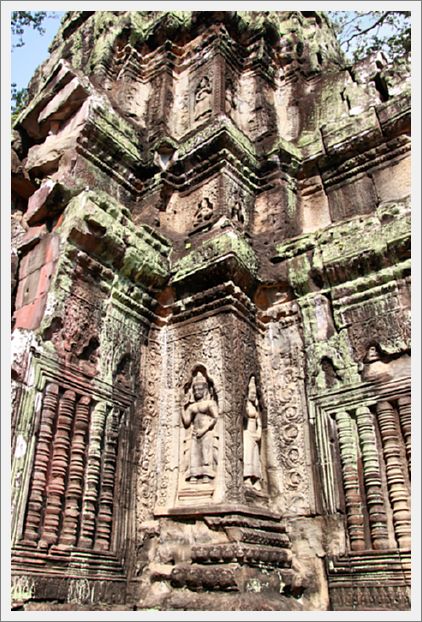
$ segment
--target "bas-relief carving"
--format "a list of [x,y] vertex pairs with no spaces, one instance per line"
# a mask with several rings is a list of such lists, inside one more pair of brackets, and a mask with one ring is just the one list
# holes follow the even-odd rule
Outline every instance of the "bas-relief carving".
[[194,214],[194,218],[193,223],[195,229],[202,228],[206,227],[209,223],[213,216],[213,205],[208,197],[204,197],[198,205]]
[[213,74],[211,71],[208,75],[203,75],[199,80],[194,90],[193,104],[192,108],[193,123],[200,123],[205,121],[211,116],[212,110],[212,96],[213,88],[212,84],[213,78]]
[[313,495],[311,482],[312,470],[310,466],[312,462],[309,440],[307,407],[304,391],[304,359],[303,346],[298,327],[293,318],[281,319],[277,322],[271,322],[261,343],[260,356],[267,380],[263,386],[268,413],[268,464],[271,494],[274,505],[284,513],[307,514],[313,511],[315,501]]
[[185,479],[192,484],[198,481],[207,482],[215,477],[218,452],[218,439],[215,432],[216,425],[219,415],[215,392],[211,383],[199,368],[193,375],[191,385],[187,390],[187,399],[181,416],[186,432],[184,444],[184,463],[186,464]]
[[368,347],[367,351],[362,361],[359,365],[359,369],[361,373],[362,380],[366,381],[383,382],[402,377],[410,377],[411,370],[410,365],[411,361],[409,353],[405,353],[395,357],[388,355],[382,351],[378,344],[374,343]]
[[211,226],[216,220],[220,211],[219,205],[221,201],[220,182],[218,176],[197,187],[188,193],[182,193],[174,192],[171,196],[164,211],[160,212],[160,222],[163,229],[172,233],[187,235],[196,233],[196,232]]
[[248,222],[248,211],[247,207],[248,201],[248,197],[245,191],[236,184],[233,184],[228,194],[229,217],[232,222],[242,227]]
[[99,339],[102,323],[102,307],[106,297],[90,296],[86,290],[83,298],[72,293],[67,299],[64,306],[64,312],[62,317],[55,315],[52,319],[49,326],[44,332],[44,338],[51,340],[57,349],[58,353],[68,363],[75,365],[80,365],[83,370],[91,375],[95,375],[98,359]]
[[[204,493],[208,497],[213,496],[218,478],[218,466],[222,449],[222,418],[219,413],[214,427],[205,437],[205,446],[201,446],[201,437],[194,442],[194,467],[199,469],[198,463],[203,457],[201,452],[208,449],[208,441],[213,434],[213,466],[208,473],[214,472],[214,476],[207,475],[210,481],[204,481],[204,475],[200,476],[196,482],[186,479],[192,456],[190,452],[190,435],[193,430],[192,422],[185,427],[181,415],[190,407],[186,421],[194,419],[194,409],[203,406],[200,399],[194,400],[191,370],[195,371],[202,370],[209,383],[208,388],[211,398],[207,405],[213,412],[221,413],[224,406],[224,397],[220,337],[221,327],[216,317],[210,317],[199,325],[191,325],[176,327],[167,327],[164,338],[162,330],[156,347],[158,367],[156,390],[155,396],[159,396],[155,408],[159,415],[160,424],[156,421],[155,434],[159,434],[159,458],[160,466],[156,491],[156,506],[161,508],[181,503],[195,503],[195,495]],[[206,420],[211,415],[199,412],[198,425],[202,415]],[[219,395],[217,400],[217,386]]]
[[223,340],[224,361],[224,380],[226,388],[226,397],[225,408],[226,422],[224,431],[225,445],[225,491],[226,499],[238,502],[242,501],[245,490],[242,465],[243,423],[243,418],[245,410],[245,395],[238,391],[233,391],[232,387],[244,384],[247,378],[256,373],[257,360],[256,345],[256,333],[250,325],[234,315],[225,319],[225,334],[231,337]]
[[146,127],[148,102],[151,96],[152,85],[148,82],[144,83],[137,79],[132,79],[131,82],[127,81],[124,89],[118,87],[113,93],[113,98],[118,106],[125,110],[127,115],[136,120],[140,127]]
[[253,375],[248,383],[248,391],[244,415],[243,448],[243,473],[245,485],[253,487],[259,491],[262,487],[261,482],[262,478],[261,455],[262,422],[255,378]]
[[323,341],[316,341],[308,345],[308,353],[307,374],[308,390],[312,393],[321,393],[325,390],[329,390],[359,381],[358,364],[352,359],[350,348],[343,332],[342,334],[335,334],[331,337]]
[[190,100],[189,77],[186,71],[177,76],[174,77],[174,111],[172,125],[176,137],[184,135],[190,128],[190,108],[189,104]]
[[261,79],[252,75],[246,83],[247,85],[243,92],[246,94],[246,101],[244,106],[245,112],[242,121],[244,126],[244,130],[251,139],[255,140],[261,135],[269,129],[276,127],[276,118],[274,108],[270,101],[273,96],[269,86]]
[[225,93],[225,106],[226,114],[230,116],[234,120],[235,115],[238,105],[236,94],[236,90],[234,82],[231,78],[226,82]]
[[146,521],[153,518],[153,511],[157,486],[157,474],[155,466],[156,445],[158,432],[160,389],[160,380],[162,356],[159,341],[158,330],[153,330],[150,335],[148,345],[141,348],[141,359],[146,362],[141,369],[140,388],[142,399],[139,404],[141,415],[139,441],[137,451],[139,456],[137,486],[137,523],[139,527]]
[[148,120],[152,123],[157,120],[161,119],[162,109],[162,92],[164,84],[165,78],[161,73],[155,80],[151,82],[151,86],[150,97],[148,103]]
[[368,298],[364,299],[358,304],[344,306],[337,312],[342,325],[347,326],[348,338],[356,360],[362,360],[367,350],[367,343],[371,340],[377,342],[385,353],[394,354],[410,350],[410,337],[411,333],[410,318],[410,309],[402,301],[402,297],[395,281],[391,286],[391,291]]
[[[261,439],[256,438],[262,428],[260,405],[251,382],[247,404],[241,402],[231,390],[236,381],[231,369],[254,369],[254,337],[237,326],[236,333],[239,339],[238,348],[231,344],[229,361],[225,361],[220,341],[221,319],[209,318],[199,332],[192,333],[188,328],[171,329],[167,343],[167,352],[173,361],[173,389],[164,400],[169,424],[160,424],[161,452],[162,464],[157,502],[160,507],[170,503],[173,488],[178,490],[176,503],[192,503],[198,494],[213,495],[214,486],[220,498],[223,493],[229,499],[235,481],[239,484],[233,492],[233,498],[237,498],[241,485],[239,468],[242,463],[242,445],[243,413],[246,409],[250,416],[245,423],[245,444],[250,467],[245,473],[248,482],[256,491],[262,486],[263,480],[260,452]],[[232,473],[223,489],[219,483],[218,470],[220,466],[228,473]],[[223,425],[221,413],[234,413],[238,411],[238,415],[231,415],[230,422]],[[183,376],[189,365],[193,371],[188,380]],[[222,459],[222,445],[223,433],[225,440],[225,455]],[[248,342],[245,352],[239,361],[239,354]],[[175,438],[180,436],[179,449],[175,445]],[[179,421],[175,420],[174,411],[179,412]],[[178,483],[173,475],[179,470]],[[231,429],[237,425],[242,429],[237,430]],[[218,401],[216,390],[217,385],[219,395]],[[236,362],[232,357],[236,352]],[[165,385],[161,381],[161,391]],[[197,363],[201,358],[204,364]]]

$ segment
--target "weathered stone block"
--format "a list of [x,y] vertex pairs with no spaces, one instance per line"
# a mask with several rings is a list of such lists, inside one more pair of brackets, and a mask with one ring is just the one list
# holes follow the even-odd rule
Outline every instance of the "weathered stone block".
[[339,186],[327,188],[327,194],[332,222],[337,222],[358,214],[368,214],[374,211],[378,204],[378,198],[372,178],[367,175],[354,179]]
[[389,166],[373,171],[372,178],[375,186],[376,192],[380,202],[399,200],[410,196],[411,190],[411,186],[410,181],[411,177],[410,164],[410,157],[406,157],[396,162],[392,162]]

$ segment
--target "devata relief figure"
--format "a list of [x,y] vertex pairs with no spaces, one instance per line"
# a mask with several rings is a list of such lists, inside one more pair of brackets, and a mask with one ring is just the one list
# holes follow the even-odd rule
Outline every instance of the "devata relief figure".
[[206,197],[200,201],[197,207],[194,217],[193,223],[195,227],[199,227],[201,225],[205,225],[211,218],[213,214],[213,206],[210,200]]
[[185,479],[193,483],[199,479],[207,483],[210,479],[215,477],[214,450],[214,428],[217,422],[218,416],[218,407],[216,401],[212,398],[209,385],[205,376],[201,371],[197,371],[193,379],[191,389],[194,401],[188,404],[182,414],[182,420],[184,425],[191,433],[191,440],[188,461],[188,467]]
[[203,116],[208,116],[211,112],[211,94],[212,90],[210,81],[208,77],[204,76],[199,82],[195,91],[195,120],[197,120]]
[[255,377],[252,376],[249,383],[247,400],[245,409],[244,420],[243,450],[244,470],[244,476],[245,484],[250,485],[259,490],[261,488],[260,481],[262,476],[261,472],[260,451],[260,444],[262,432],[262,427]]

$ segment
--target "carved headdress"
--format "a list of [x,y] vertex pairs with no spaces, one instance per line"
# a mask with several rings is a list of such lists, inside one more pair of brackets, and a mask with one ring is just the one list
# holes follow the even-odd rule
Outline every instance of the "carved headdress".
[[197,386],[201,386],[205,385],[208,386],[208,383],[206,378],[202,372],[201,371],[197,371],[193,379],[192,383],[192,387]]

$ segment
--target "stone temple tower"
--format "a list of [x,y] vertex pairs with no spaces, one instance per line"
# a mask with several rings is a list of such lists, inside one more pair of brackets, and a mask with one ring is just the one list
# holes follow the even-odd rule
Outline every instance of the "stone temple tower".
[[12,603],[16,609],[133,610],[397,610],[410,608],[410,218],[409,214],[410,90],[406,72],[393,72],[380,55],[346,68],[331,27],[321,12],[85,12],[67,13],[47,60],[32,79],[30,103],[14,125],[12,152],[12,348]]

